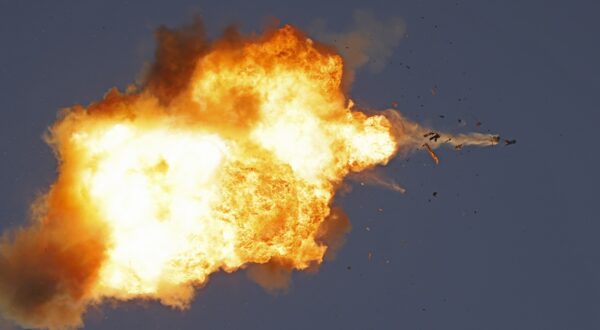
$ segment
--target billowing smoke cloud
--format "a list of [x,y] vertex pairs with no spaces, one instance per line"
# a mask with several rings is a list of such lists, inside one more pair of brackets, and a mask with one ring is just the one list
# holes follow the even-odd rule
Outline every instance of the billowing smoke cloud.
[[378,19],[371,12],[360,10],[356,10],[353,15],[353,26],[346,31],[338,32],[330,31],[325,20],[321,19],[316,20],[312,25],[309,31],[316,39],[332,45],[338,50],[345,60],[345,67],[349,84],[354,80],[355,71],[365,65],[372,72],[376,73],[382,71],[385,67],[394,50],[399,44],[406,32],[406,27],[404,21],[399,17],[393,17],[385,19]]
[[92,221],[95,217],[74,205],[79,196],[69,188],[71,178],[63,175],[46,196],[33,206],[35,210],[31,226],[24,228],[20,228],[4,233],[0,242],[0,308],[4,314],[24,327],[44,327],[59,329],[65,326],[78,326],[82,324],[81,317],[90,298],[89,289],[98,276],[97,270],[105,256],[106,228],[102,222]]
[[[285,290],[293,270],[313,270],[323,261],[332,258],[344,242],[351,225],[342,210],[332,205],[334,196],[346,176],[386,164],[398,151],[407,152],[421,147],[425,140],[432,149],[444,143],[487,145],[494,141],[487,135],[445,135],[432,141],[428,130],[390,111],[369,116],[354,107],[341,86],[344,74],[341,57],[326,46],[306,37],[294,27],[285,26],[256,37],[243,37],[232,27],[217,41],[208,41],[199,19],[180,29],[159,28],[156,61],[145,73],[146,79],[140,88],[130,88],[126,94],[111,89],[103,99],[86,107],[77,105],[63,111],[46,138],[58,157],[59,178],[32,207],[32,218],[27,226],[4,232],[0,241],[0,313],[6,318],[28,328],[70,329],[83,326],[82,318],[88,306],[110,300],[154,299],[173,308],[189,308],[195,289],[205,284],[213,272],[247,269],[249,277],[268,290]],[[365,12],[356,12],[357,30],[346,33],[322,35],[325,40],[332,40],[345,54],[351,71],[363,65],[379,71],[403,34],[404,26],[397,18],[381,23]]]

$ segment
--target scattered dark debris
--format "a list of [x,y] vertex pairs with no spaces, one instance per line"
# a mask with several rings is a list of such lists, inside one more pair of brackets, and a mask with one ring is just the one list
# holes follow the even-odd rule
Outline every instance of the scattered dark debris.
[[412,68],[408,65],[404,66],[408,69],[410,69]]
[[437,140],[441,137],[439,133],[435,132],[431,131],[433,132],[431,132],[424,134],[424,137],[429,137],[429,140],[432,141],[437,142]]
[[353,268],[351,266],[347,266],[346,268],[347,270],[351,270]]
[[454,147],[456,151],[457,150],[462,150],[463,146],[463,144],[459,144]]
[[459,124],[462,123],[462,119],[458,118],[460,119],[457,120]]
[[432,195],[434,196],[432,197],[437,197],[438,193],[437,191],[434,191]]
[[482,122],[478,121],[476,124],[477,127],[480,127],[482,124]]
[[420,310],[424,312],[428,310],[424,307]]
[[516,142],[516,139],[508,140],[510,139],[506,139],[504,140],[505,146],[506,146],[514,144],[516,144],[517,140]]
[[441,119],[445,118],[445,115],[439,115],[439,118],[443,118]]

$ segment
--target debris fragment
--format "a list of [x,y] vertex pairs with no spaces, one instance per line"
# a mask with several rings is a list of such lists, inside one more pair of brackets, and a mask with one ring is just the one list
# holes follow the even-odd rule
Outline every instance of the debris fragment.
[[506,146],[514,144],[517,142],[516,139],[512,139],[512,140],[505,139],[504,141],[505,145]]
[[428,152],[430,156],[434,161],[436,165],[439,165],[440,160],[439,159],[439,158],[435,153],[431,147],[426,143],[422,146],[425,147]]
[[463,146],[463,144],[459,144],[454,147],[456,151],[457,150],[462,150]]
[[432,132],[427,133],[422,136],[427,137],[429,137],[429,140],[432,141],[437,142],[437,140],[441,137],[439,133],[431,131]]
[[437,197],[438,193],[439,192],[434,191],[432,195],[434,196],[432,197]]

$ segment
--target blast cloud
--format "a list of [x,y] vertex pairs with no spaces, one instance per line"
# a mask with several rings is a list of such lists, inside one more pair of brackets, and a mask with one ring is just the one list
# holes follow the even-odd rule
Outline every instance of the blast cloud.
[[[250,85],[203,94],[202,107],[192,104],[190,81],[198,71],[198,61],[216,49],[223,58],[213,58],[208,69],[219,73],[219,65],[236,65],[244,43],[281,38],[284,42],[291,41],[306,53],[301,57],[287,49],[273,58],[292,61],[318,58],[323,61],[308,77],[316,80],[317,87],[309,86],[308,91],[327,94],[312,97],[318,101],[310,125],[329,119],[344,138],[333,139],[330,148],[338,153],[332,159],[341,162],[321,184],[327,188],[314,194],[309,188],[312,183],[299,180],[291,165],[277,159],[264,145],[256,154],[251,143],[242,144],[247,153],[256,159],[230,164],[227,186],[234,187],[244,181],[253,189],[246,191],[231,190],[232,201],[253,212],[257,209],[268,211],[271,217],[265,220],[253,213],[242,213],[225,204],[216,210],[228,221],[241,228],[244,239],[258,241],[258,247],[234,246],[247,263],[209,265],[212,272],[221,269],[228,271],[246,267],[250,278],[268,290],[285,290],[293,269],[311,269],[305,264],[333,258],[343,244],[350,225],[347,217],[340,208],[331,207],[330,202],[336,187],[348,172],[358,172],[386,162],[398,151],[411,151],[421,146],[426,129],[401,117],[397,112],[388,111],[382,116],[369,117],[353,109],[343,107],[345,96],[338,86],[342,76],[339,59],[328,47],[306,39],[299,31],[289,26],[256,39],[242,37],[233,27],[227,30],[224,37],[215,42],[208,41],[200,20],[179,29],[159,28],[156,35],[158,43],[155,64],[150,67],[141,88],[132,88],[126,95],[111,89],[103,100],[86,107],[75,106],[64,112],[47,139],[56,152],[60,166],[59,176],[46,195],[33,205],[33,215],[28,226],[4,232],[0,241],[0,311],[4,317],[28,328],[70,329],[82,326],[82,316],[88,307],[112,295],[116,299],[153,298],[171,306],[185,308],[192,298],[194,287],[205,283],[208,275],[203,273],[179,286],[162,281],[154,295],[94,292],[111,246],[110,229],[94,207],[82,208],[81,205],[90,205],[91,195],[80,190],[80,169],[86,167],[73,144],[79,125],[86,126],[111,119],[117,123],[162,123],[167,122],[175,127],[197,128],[202,124],[229,138],[242,137],[258,117],[259,101]],[[381,23],[368,13],[359,11],[354,16],[356,27],[351,31],[339,33],[326,32],[324,23],[316,24],[313,32],[320,40],[333,43],[344,55],[351,78],[355,69],[365,65],[371,70],[380,72],[404,33],[404,23],[396,17]],[[278,239],[286,229],[302,236],[299,242],[289,243],[300,256],[270,255],[261,249]],[[490,135],[448,135],[449,140],[432,143],[434,148],[444,143],[490,145]],[[144,169],[160,176],[170,169],[165,162]],[[298,225],[289,219],[289,209],[309,219]],[[277,205],[268,198],[292,196]],[[373,156],[371,148],[374,144],[383,149]],[[331,72],[323,72],[322,63],[331,65]],[[301,198],[321,198],[315,203],[308,203]],[[253,217],[246,222],[238,220],[241,214]],[[257,226],[257,231],[243,231],[247,225]],[[375,184],[386,185],[377,177],[371,177]],[[287,175],[293,179],[287,182],[278,175]],[[387,185],[391,189],[402,191],[398,185]],[[261,53],[264,49],[255,46],[254,51]],[[300,168],[311,173],[314,167]],[[320,102],[332,102],[321,108]],[[363,151],[365,160],[356,155]],[[366,137],[373,145],[365,144]],[[176,115],[186,116],[184,121]]]

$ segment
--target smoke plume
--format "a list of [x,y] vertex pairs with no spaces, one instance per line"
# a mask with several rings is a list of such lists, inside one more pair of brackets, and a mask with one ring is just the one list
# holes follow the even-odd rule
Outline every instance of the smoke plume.
[[370,71],[375,73],[380,72],[384,69],[394,50],[399,44],[406,32],[406,27],[403,19],[397,17],[393,17],[386,19],[378,19],[371,12],[360,10],[356,10],[353,15],[353,26],[346,31],[340,32],[329,31],[326,20],[320,19],[314,21],[309,31],[316,39],[332,45],[339,51],[345,61],[345,70],[350,84],[354,79],[355,71],[365,65]]

